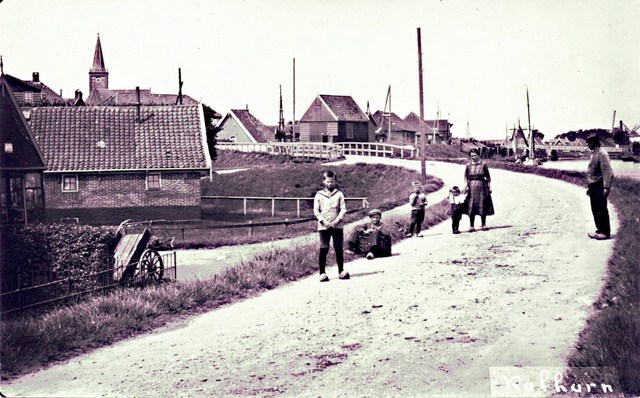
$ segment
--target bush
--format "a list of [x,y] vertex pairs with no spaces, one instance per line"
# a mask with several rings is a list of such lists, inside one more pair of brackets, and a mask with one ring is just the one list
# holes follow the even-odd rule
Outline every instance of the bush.
[[[71,277],[75,278],[106,269],[109,265],[117,241],[115,235],[107,229],[98,227],[57,224],[16,225],[8,228],[4,237],[5,256],[6,262],[2,270],[3,291],[8,291]],[[97,287],[96,282],[89,279],[84,279],[73,286],[75,290],[81,290]]]

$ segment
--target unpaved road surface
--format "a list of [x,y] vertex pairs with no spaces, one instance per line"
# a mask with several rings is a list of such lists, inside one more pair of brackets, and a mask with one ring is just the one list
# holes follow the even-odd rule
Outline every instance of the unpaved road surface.
[[[489,218],[490,231],[452,235],[449,220],[427,231],[423,238],[413,238],[394,244],[393,257],[371,261],[363,259],[346,264],[353,277],[347,281],[338,280],[336,268],[329,269],[330,283],[319,283],[317,274],[247,300],[181,322],[150,334],[119,343],[3,385],[2,392],[10,396],[166,396],[189,397],[212,396],[250,396],[397,397],[438,396],[461,397],[491,396],[490,368],[514,366],[562,367],[567,353],[585,323],[589,307],[597,297],[613,242],[589,240],[585,233],[594,229],[584,188],[541,177],[491,170],[496,215]],[[427,171],[442,178],[448,185],[461,184],[463,168],[458,165],[429,162]],[[418,162],[394,161],[418,169]],[[469,221],[465,216],[461,227],[465,232]],[[618,221],[612,211],[614,231]]]

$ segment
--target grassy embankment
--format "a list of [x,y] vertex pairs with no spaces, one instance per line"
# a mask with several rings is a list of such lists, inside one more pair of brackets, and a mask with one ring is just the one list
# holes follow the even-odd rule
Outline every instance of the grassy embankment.
[[[328,168],[335,170],[338,175],[338,185],[347,197],[366,197],[371,207],[387,210],[405,203],[410,189],[410,182],[420,178],[417,173],[402,168],[368,164],[346,165],[326,167],[320,164],[298,164],[294,166],[273,165],[256,167],[240,172],[213,176],[213,181],[203,181],[203,196],[297,197],[304,198],[312,198],[318,190],[322,189],[321,180],[321,171]],[[247,228],[221,229],[200,228],[174,229],[163,227],[171,235],[176,236],[175,244],[177,248],[212,248],[222,246],[244,244],[295,237],[315,231],[315,220],[303,223],[271,226],[253,227],[250,236]],[[268,200],[263,203],[253,200],[248,203],[248,214],[244,217],[242,201],[221,200],[217,208],[214,201],[210,200],[203,203],[203,217],[219,224],[230,223],[235,224],[244,223],[277,222],[287,219],[293,221],[297,219],[296,202],[276,202],[276,217],[271,218],[271,202]],[[348,201],[347,205],[350,212],[346,218],[347,223],[361,218],[369,211],[356,201]],[[313,200],[301,201],[301,218],[313,218]],[[432,192],[440,188],[443,184],[438,180],[429,180],[424,188],[426,192]]]
[[[2,378],[10,378],[74,356],[91,349],[111,344],[117,341],[143,333],[180,318],[211,310],[223,305],[247,298],[289,282],[317,273],[317,244],[307,244],[296,248],[271,250],[235,267],[227,269],[210,280],[171,283],[139,289],[120,289],[106,296],[96,297],[73,306],[52,311],[46,314],[31,317],[25,316],[4,320],[0,326],[1,336]],[[404,199],[411,181],[417,178],[417,173],[404,171],[396,173],[403,178],[388,178],[388,168],[365,164],[369,178],[378,178],[386,183],[386,189],[382,190],[375,184],[363,185],[371,188],[363,195],[374,197],[374,191],[393,192],[390,187],[401,192]],[[426,209],[425,229],[448,218],[448,204],[443,202]],[[385,217],[384,222],[399,226],[393,230],[394,241],[404,238],[408,216]],[[349,178],[362,179],[362,172],[341,173],[341,169],[336,167],[341,182],[347,191]],[[318,168],[313,171],[313,184],[305,189],[315,189],[318,181]],[[429,191],[437,189],[443,182],[431,181]],[[271,179],[262,174],[263,181]],[[383,208],[393,206],[380,203]]]
[[[613,253],[609,260],[604,285],[599,297],[593,306],[585,327],[581,332],[578,340],[567,361],[569,368],[568,375],[576,384],[580,383],[584,386],[592,382],[607,382],[612,385],[619,386],[625,394],[636,396],[640,394],[640,181],[627,178],[615,178],[609,198],[620,216],[619,228],[615,236]],[[584,186],[584,172],[563,171],[524,166],[503,162],[488,162],[488,166],[518,172],[536,174]],[[594,368],[586,372],[580,369],[585,367]],[[589,244],[599,244],[594,241]]]

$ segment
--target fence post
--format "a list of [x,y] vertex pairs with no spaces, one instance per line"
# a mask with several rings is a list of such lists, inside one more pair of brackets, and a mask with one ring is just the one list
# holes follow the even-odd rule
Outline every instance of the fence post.
[[250,224],[253,224],[253,220],[250,220],[249,222],[250,226],[249,224],[249,230],[248,235],[251,236],[252,236],[253,232],[253,226]]
[[296,199],[297,205],[297,218],[300,218],[300,199]]
[[173,252],[173,266],[175,274],[175,279],[177,282],[177,257],[175,249]]
[[246,216],[247,214],[247,199],[245,196],[243,199],[243,215]]
[[275,217],[275,200],[276,199],[272,198],[272,207],[271,205],[272,218]]

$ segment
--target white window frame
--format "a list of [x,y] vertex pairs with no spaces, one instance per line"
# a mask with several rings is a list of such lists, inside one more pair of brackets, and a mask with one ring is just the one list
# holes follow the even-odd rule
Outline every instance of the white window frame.
[[[78,192],[79,190],[79,178],[77,174],[64,174],[66,175],[62,175],[61,182],[61,188],[62,192]],[[65,178],[66,178],[69,177],[76,179],[75,180],[76,189],[65,189]]]
[[[157,191],[162,189],[162,180],[161,173],[148,173],[146,176],[145,180],[146,190],[149,191]],[[151,177],[152,176],[158,176],[158,187],[149,187],[149,177]]]

